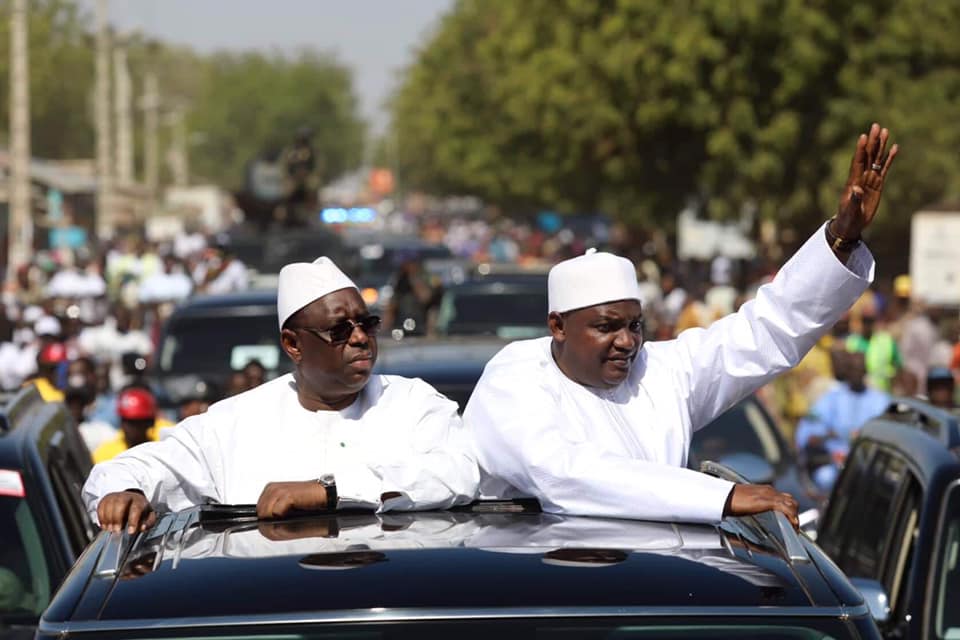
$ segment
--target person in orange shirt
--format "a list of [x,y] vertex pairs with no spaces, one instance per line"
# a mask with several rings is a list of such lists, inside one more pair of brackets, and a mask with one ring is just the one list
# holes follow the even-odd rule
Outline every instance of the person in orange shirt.
[[114,438],[105,442],[95,449],[92,455],[95,464],[111,459],[130,448],[149,441],[157,439],[156,433],[157,427],[157,406],[155,397],[149,390],[138,387],[133,387],[122,390],[117,399],[117,408],[121,426],[120,433]]

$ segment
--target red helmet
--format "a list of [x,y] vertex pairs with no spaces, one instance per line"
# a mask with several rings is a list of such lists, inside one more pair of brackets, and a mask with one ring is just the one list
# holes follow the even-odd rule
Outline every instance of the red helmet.
[[68,360],[67,350],[64,344],[59,342],[51,342],[42,348],[38,358],[39,362],[47,364],[59,364]]
[[155,398],[151,392],[147,390],[138,388],[133,388],[122,391],[119,396],[117,401],[118,413],[122,419],[135,420],[145,420],[155,418],[157,410]]

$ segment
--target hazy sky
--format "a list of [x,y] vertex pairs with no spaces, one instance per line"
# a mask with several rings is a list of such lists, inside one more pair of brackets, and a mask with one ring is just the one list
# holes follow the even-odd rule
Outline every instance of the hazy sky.
[[[332,51],[354,70],[355,85],[364,114],[377,131],[382,131],[387,118],[380,107],[395,84],[398,71],[411,61],[413,52],[442,14],[452,6],[454,0],[110,0],[111,24],[120,29],[139,29],[166,41],[186,44],[205,52],[217,49],[291,49],[307,45],[322,51]],[[81,4],[93,11],[95,0],[81,0]]]

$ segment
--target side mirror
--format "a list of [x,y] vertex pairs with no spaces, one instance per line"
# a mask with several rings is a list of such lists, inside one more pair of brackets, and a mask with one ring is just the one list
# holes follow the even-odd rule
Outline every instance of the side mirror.
[[882,584],[876,580],[865,578],[851,578],[850,580],[854,587],[858,589],[865,601],[872,617],[876,623],[880,624],[888,621],[890,613],[889,599]]
[[776,472],[772,465],[764,459],[752,453],[734,453],[722,457],[719,462],[735,471],[752,483],[757,484],[771,484],[775,478]]

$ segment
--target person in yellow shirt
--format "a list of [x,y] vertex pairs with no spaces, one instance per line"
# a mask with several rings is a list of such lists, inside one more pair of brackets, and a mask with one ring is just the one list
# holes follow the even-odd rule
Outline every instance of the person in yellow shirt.
[[62,342],[50,342],[42,347],[37,357],[37,372],[36,376],[26,381],[23,385],[33,384],[37,389],[43,400],[47,402],[63,402],[65,398],[64,392],[60,389],[57,383],[58,370],[68,360],[66,348]]
[[158,420],[156,399],[148,389],[137,387],[132,387],[121,391],[117,399],[117,409],[120,420],[121,431],[115,438],[105,442],[95,449],[92,455],[95,464],[109,460],[130,448],[158,438],[158,430],[167,425]]

